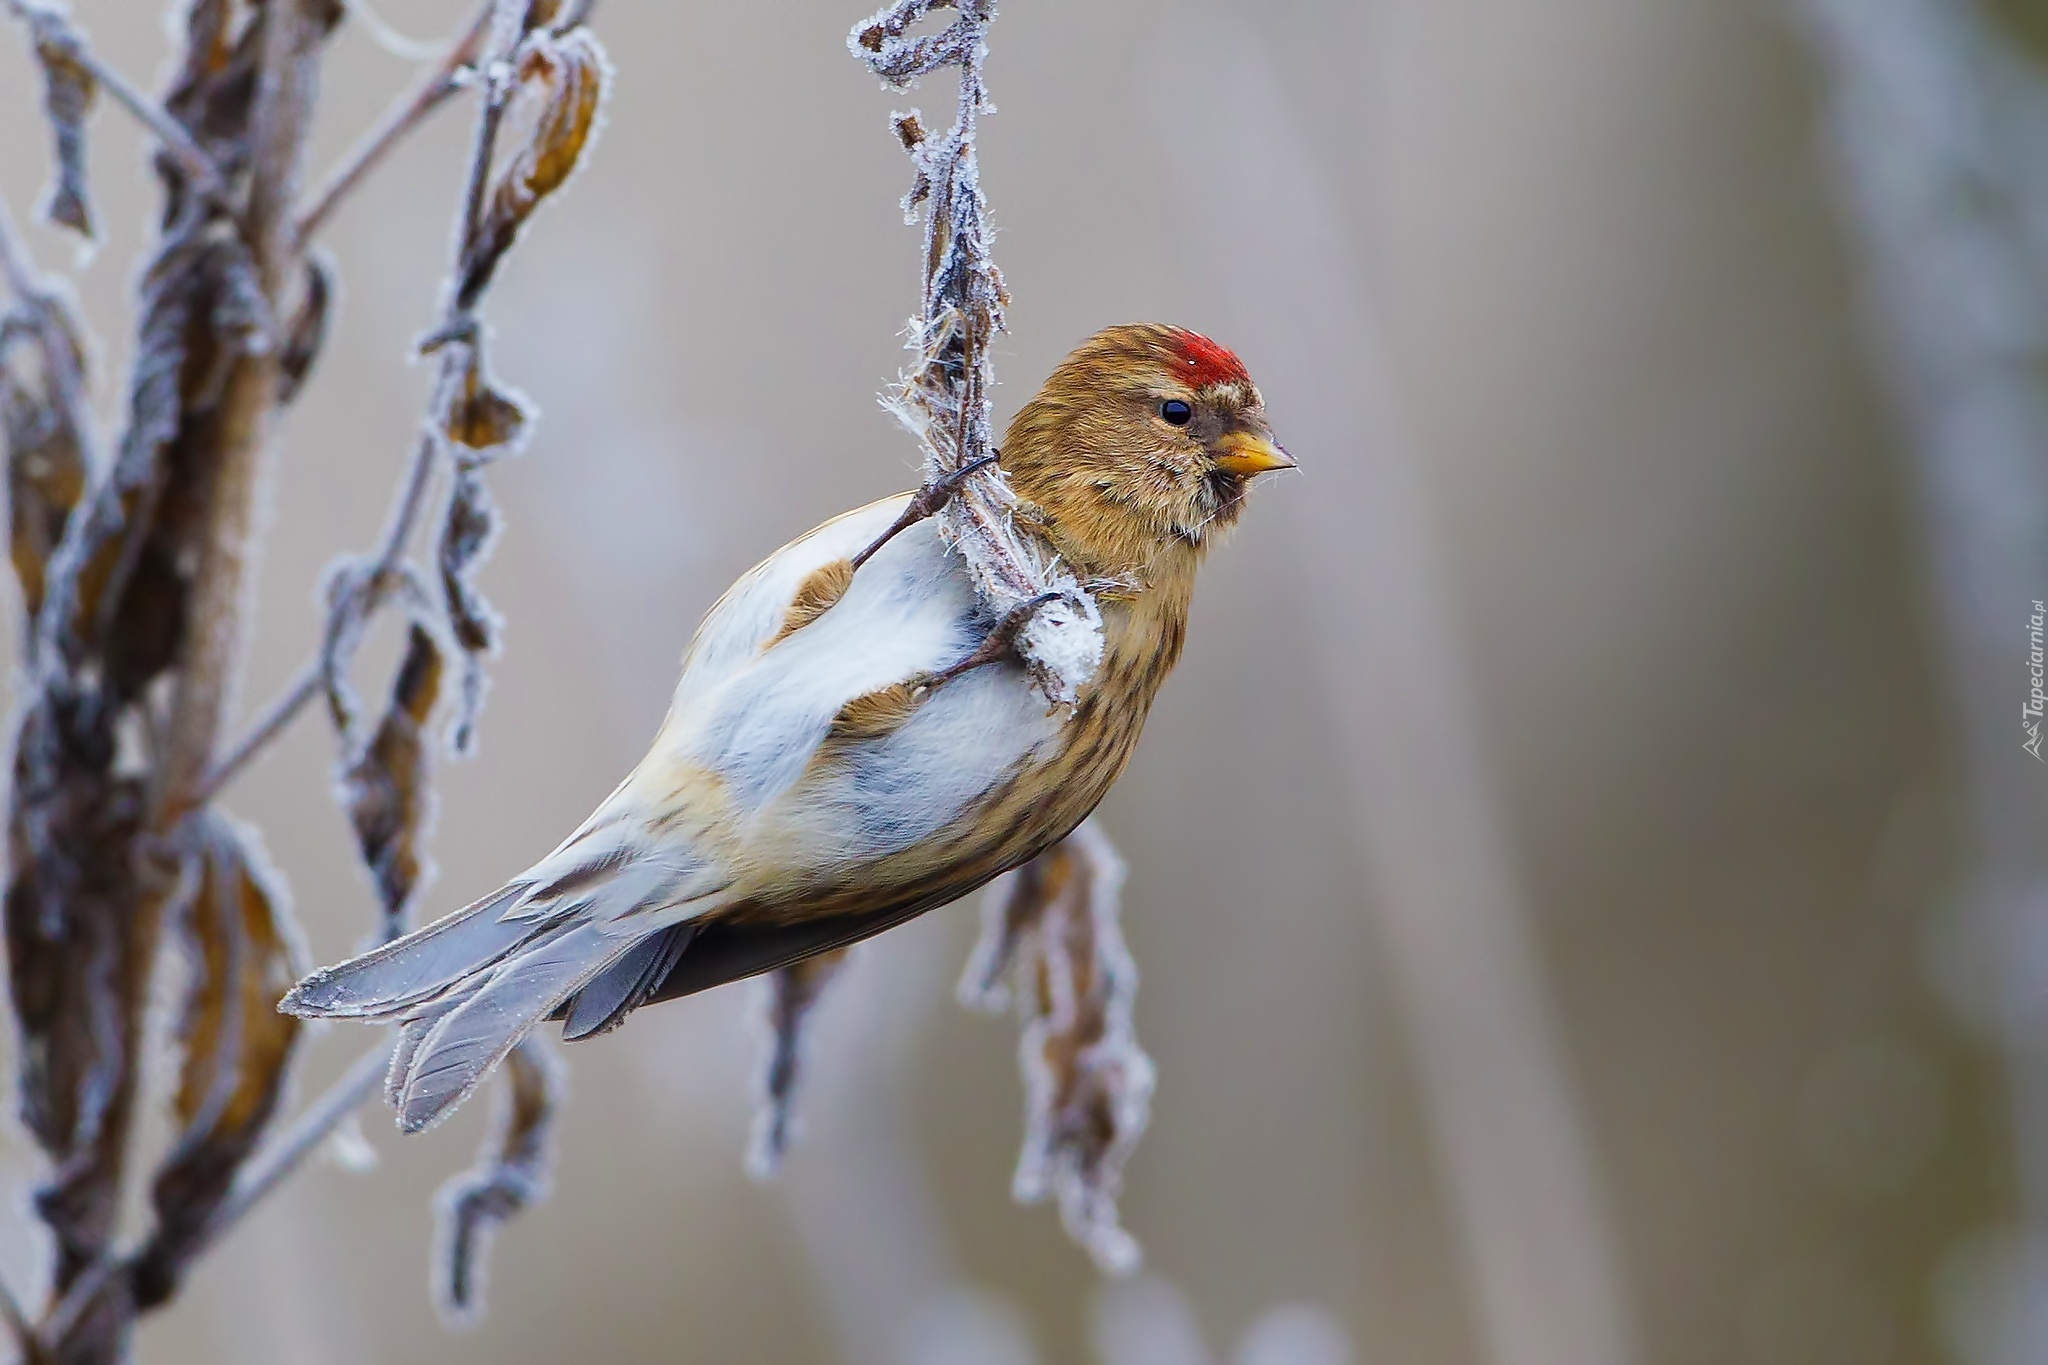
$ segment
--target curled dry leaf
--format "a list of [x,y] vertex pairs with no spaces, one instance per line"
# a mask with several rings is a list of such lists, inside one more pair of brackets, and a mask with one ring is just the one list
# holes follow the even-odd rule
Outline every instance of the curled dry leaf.
[[167,239],[142,278],[142,317],[132,374],[126,429],[111,469],[95,484],[76,524],[70,527],[48,578],[52,637],[67,665],[75,666],[119,637],[125,653],[108,668],[108,686],[118,697],[133,697],[171,660],[180,627],[187,558],[202,527],[199,506],[216,443],[213,423],[229,370],[238,360],[268,343],[269,322],[245,247],[229,233],[207,229]]
[[314,252],[305,259],[306,278],[300,305],[286,326],[279,358],[278,404],[289,404],[301,389],[325,343],[334,290],[334,268],[322,253]]
[[463,250],[456,297],[459,308],[468,309],[488,284],[496,266],[540,201],[559,188],[576,168],[596,128],[602,100],[609,81],[609,67],[600,44],[586,29],[576,28],[563,33],[541,28],[528,34],[513,55],[512,88],[506,123],[526,131],[490,184],[486,206]]
[[1065,1228],[1107,1272],[1126,1273],[1139,1265],[1139,1245],[1120,1225],[1116,1204],[1125,1163],[1146,1126],[1156,1072],[1137,1042],[1131,1018],[1138,977],[1117,921],[1124,865],[1092,819],[1036,859],[993,883],[984,901],[983,934],[959,989],[964,1004],[990,1012],[1014,1004],[1024,1026],[1019,1050],[1027,1097],[1026,1133],[1013,1188],[1020,1202],[1056,1198]]
[[794,1103],[800,1080],[806,1028],[824,991],[844,968],[852,949],[840,947],[780,968],[763,978],[763,997],[769,1045],[756,1087],[756,1108],[746,1167],[756,1179],[770,1179],[777,1173],[795,1134]]
[[488,1241],[499,1225],[546,1197],[551,1163],[552,1122],[560,1100],[560,1065],[540,1038],[529,1036],[506,1057],[500,1104],[491,1137],[474,1168],[446,1183],[437,1198],[438,1248],[435,1260],[436,1303],[446,1320],[459,1323],[471,1321],[482,1311]]
[[389,704],[374,733],[341,773],[341,793],[364,860],[376,884],[384,915],[384,939],[396,938],[404,930],[408,906],[422,875],[424,838],[432,807],[425,728],[439,695],[443,663],[441,646],[429,631],[416,622],[410,628],[406,651],[393,683]]
[[55,140],[55,174],[41,210],[44,217],[89,239],[95,236],[86,169],[85,119],[97,93],[97,80],[76,54],[75,39],[54,16],[38,13],[35,25],[35,53],[44,77],[44,102]]
[[63,310],[52,308],[47,315],[68,355],[53,357],[41,343],[42,329],[24,319],[17,327],[0,321],[0,442],[4,442],[10,521],[10,556],[21,591],[26,618],[33,621],[42,606],[48,563],[61,538],[68,516],[83,494],[86,464],[83,433],[76,430],[65,404],[58,399],[53,365],[69,361],[73,375],[83,370],[83,352]]
[[480,342],[462,343],[462,354],[443,407],[440,427],[447,440],[479,460],[516,450],[523,441],[528,423],[527,407],[520,397],[500,388],[489,376]]
[[500,621],[474,583],[474,573],[487,553],[498,529],[496,513],[479,469],[472,463],[457,463],[437,552],[444,605],[453,635],[465,655],[461,692],[451,731],[451,744],[457,753],[470,753],[484,685],[482,661],[495,646]]
[[281,1100],[302,1022],[277,1010],[278,1001],[305,970],[301,941],[275,874],[267,867],[249,831],[217,813],[198,816],[196,885],[174,933],[188,957],[188,982],[178,1035],[184,1053],[173,1108],[178,1132],[154,1179],[152,1194],[157,1226],[136,1264],[137,1298],[144,1307],[170,1297],[187,1262],[205,1240],[209,1224]]
[[136,912],[144,894],[138,867],[128,852],[141,823],[143,795],[139,782],[112,778],[113,736],[75,695],[43,693],[29,699],[15,735],[5,920],[10,996],[17,1027],[19,1115],[50,1163],[53,1175],[36,1193],[37,1207],[57,1243],[57,1286],[64,1288],[110,1243],[119,1206],[118,1109],[126,1103],[122,1078],[138,1039],[145,989],[148,915]]

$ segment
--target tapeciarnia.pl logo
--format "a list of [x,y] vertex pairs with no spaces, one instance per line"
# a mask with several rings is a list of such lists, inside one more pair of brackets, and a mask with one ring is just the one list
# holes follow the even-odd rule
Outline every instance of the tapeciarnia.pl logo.
[[2039,599],[2032,601],[2033,610],[2029,628],[2029,670],[2031,682],[2029,699],[2023,708],[2023,726],[2027,737],[2022,747],[2039,761],[2045,761],[2041,752],[2043,708],[2048,708],[2048,693],[2044,693],[2044,619],[2048,619],[2048,607]]

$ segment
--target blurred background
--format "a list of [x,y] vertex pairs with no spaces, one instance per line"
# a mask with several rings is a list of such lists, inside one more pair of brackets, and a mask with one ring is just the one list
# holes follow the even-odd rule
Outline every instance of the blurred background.
[[[2041,402],[2048,198],[2041,5],[1950,0],[1094,0],[1012,0],[994,29],[982,161],[1014,307],[998,356],[1000,420],[1083,335],[1108,322],[1161,318],[1208,331],[1242,353],[1303,473],[1272,479],[1206,572],[1187,655],[1102,819],[1131,865],[1124,922],[1143,976],[1136,1021],[1162,1077],[1123,1206],[1149,1257],[1143,1278],[1105,1284],[1047,1211],[1009,1202],[1022,1111],[1013,1025],[962,1014],[950,994],[975,930],[972,906],[940,911],[871,943],[822,1008],[796,1151],[774,1186],[742,1176],[758,1001],[741,986],[642,1012],[623,1032],[575,1050],[552,1199],[498,1238],[485,1323],[451,1338],[429,1305],[430,1195],[486,1131],[488,1103],[415,1140],[365,1112],[376,1171],[316,1164],[239,1231],[139,1340],[147,1363],[593,1360],[878,1365],[2021,1365],[2048,1360],[2048,775],[2022,749],[2029,617],[2048,590],[2048,428]],[[483,581],[511,622],[474,761],[441,765],[433,914],[469,900],[556,843],[643,751],[694,623],[734,575],[814,522],[914,481],[914,450],[873,401],[895,372],[918,277],[889,95],[843,50],[853,7],[606,0],[595,23],[618,69],[606,132],[586,173],[541,212],[492,300],[496,369],[542,409],[536,440],[492,477],[509,526]],[[408,347],[433,316],[469,122],[450,109],[381,171],[326,234],[344,281],[336,331],[276,450],[248,709],[283,687],[315,644],[314,588],[332,556],[372,544],[427,395]],[[331,740],[308,719],[226,799],[261,827],[321,962],[360,945],[374,904],[331,794]],[[91,151],[105,240],[90,259],[37,226],[40,261],[76,271],[103,410],[120,398],[132,267],[153,198],[130,123],[101,110]],[[337,157],[414,70],[350,22],[327,63],[315,164]],[[0,194],[27,219],[48,155],[32,71],[12,29],[0,43]],[[0,1131],[0,1273],[26,1288],[43,1259],[21,1193],[39,1173],[26,1140]],[[153,0],[77,0],[100,52],[143,79],[166,51]],[[298,1089],[309,1096],[371,1040],[342,1027],[316,1039]],[[468,4],[420,0],[381,11],[414,38],[451,31]]]

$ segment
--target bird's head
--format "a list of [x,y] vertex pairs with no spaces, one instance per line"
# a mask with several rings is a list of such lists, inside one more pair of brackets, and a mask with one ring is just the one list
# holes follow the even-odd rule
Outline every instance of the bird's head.
[[1045,512],[1052,540],[1087,573],[1148,578],[1166,560],[1190,560],[1241,512],[1249,480],[1262,472],[1293,467],[1295,462],[1273,439],[1259,392],[1236,355],[1198,333],[1167,325],[1141,324],[1110,327],[1090,338],[1068,356],[1012,421],[999,460],[1018,494]]

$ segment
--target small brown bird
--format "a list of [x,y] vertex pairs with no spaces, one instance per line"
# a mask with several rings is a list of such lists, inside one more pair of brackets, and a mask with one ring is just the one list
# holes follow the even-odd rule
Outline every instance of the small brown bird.
[[578,831],[525,873],[460,912],[299,983],[280,1006],[292,1014],[393,1020],[403,1025],[388,1090],[407,1131],[430,1125],[462,1100],[525,1033],[554,1017],[572,1041],[611,1029],[636,1007],[762,972],[856,940],[965,895],[1065,838],[1101,800],[1131,754],[1155,694],[1182,651],[1195,570],[1216,533],[1239,517],[1250,477],[1295,463],[1273,440],[1258,391],[1236,356],[1201,335],[1161,324],[1105,329],[1072,352],[1010,424],[999,461],[1036,529],[1081,580],[1097,585],[1104,637],[1101,664],[1070,710],[1049,707],[1017,659],[986,647],[995,625],[933,521],[919,521],[875,548],[913,500],[904,494],[840,516],[781,549],[738,581],[711,610],[690,646],[669,712],[649,753]]

